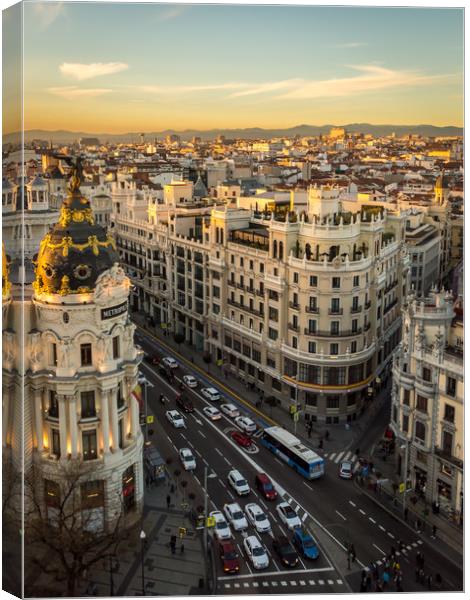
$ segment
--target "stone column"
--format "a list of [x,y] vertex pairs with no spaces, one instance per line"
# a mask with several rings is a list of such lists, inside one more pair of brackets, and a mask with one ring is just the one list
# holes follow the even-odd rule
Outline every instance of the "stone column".
[[75,395],[68,397],[69,403],[69,408],[70,430],[71,452],[71,458],[77,458],[78,450],[78,435],[77,412],[77,399]]
[[7,438],[9,430],[8,427],[10,419],[10,405],[11,399],[10,388],[4,385],[2,389],[3,411],[3,427],[2,436],[3,434],[2,442],[4,447],[9,443]]
[[38,453],[42,453],[44,449],[43,442],[43,420],[42,399],[43,391],[40,389],[36,389],[34,393],[35,411],[35,426],[37,442],[37,449]]
[[67,459],[67,438],[66,415],[66,404],[65,406],[66,398],[64,395],[60,395],[58,399],[59,405],[59,428],[60,444],[61,460]]
[[110,450],[109,429],[109,415],[108,392],[101,389],[101,425],[103,445],[103,450],[104,454],[108,454]]
[[119,440],[118,423],[117,400],[117,395],[116,390],[108,390],[109,398],[111,418],[112,438],[112,451],[119,451]]

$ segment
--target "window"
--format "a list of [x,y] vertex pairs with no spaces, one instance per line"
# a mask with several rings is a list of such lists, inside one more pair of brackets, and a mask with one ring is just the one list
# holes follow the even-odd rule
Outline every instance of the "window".
[[452,405],[445,404],[444,415],[444,420],[451,423],[454,423],[455,417],[455,409]]
[[309,304],[309,309],[312,310],[317,310],[317,297],[310,297]]
[[310,341],[308,344],[308,349],[309,353],[316,353],[316,342],[314,342]]
[[274,358],[269,356],[267,358],[267,366],[274,369],[276,368],[276,362]]
[[447,377],[446,387],[446,391],[447,395],[454,397],[455,397],[456,393],[456,379],[455,379],[451,377]]
[[443,430],[442,439],[442,448],[445,454],[450,455],[452,455],[453,445],[453,436],[450,432],[444,431]]
[[114,338],[113,336],[113,359],[118,359],[120,355],[120,341],[119,336],[115,336]]
[[427,412],[427,405],[428,399],[424,397],[418,395],[417,398],[417,403],[416,401],[417,409],[420,410],[422,412]]
[[259,350],[253,349],[252,356],[252,358],[255,362],[260,363],[261,363],[261,353]]
[[340,299],[338,298],[332,298],[331,301],[331,313],[339,313],[340,311]]
[[89,431],[84,431],[82,435],[83,460],[91,460],[97,458],[97,445],[96,430]]
[[326,407],[330,409],[334,409],[339,408],[339,397],[335,396],[331,396],[333,397],[327,398]]
[[356,353],[357,351],[357,341],[353,341],[351,342],[350,351],[352,353]]
[[276,277],[278,277],[278,268],[274,268],[273,271],[273,275]]
[[250,259],[249,264],[250,271],[253,271],[254,267],[254,263],[252,259],[251,261]]
[[243,267],[244,265],[244,261],[243,257],[240,257],[240,267]]
[[298,295],[299,294],[295,293],[293,295],[293,302],[292,302],[294,307],[297,307],[298,305]]
[[274,321],[277,322],[278,320],[278,309],[271,307],[269,307],[269,319]]
[[89,509],[98,508],[104,506],[104,480],[95,480],[93,481],[88,481],[81,484],[81,501],[82,509]]
[[339,332],[339,321],[332,321],[330,325],[330,331],[332,335],[337,335]]
[[338,277],[333,277],[332,280],[332,288],[335,289],[339,289],[341,284],[341,279]]
[[312,319],[310,319],[309,322],[309,333],[316,333],[317,329],[317,321]]
[[249,345],[245,344],[243,344],[242,350],[244,355],[247,357],[251,357],[251,349]]
[[120,382],[118,383],[117,394],[117,408],[119,409],[123,407],[124,407],[125,403],[124,396],[122,392],[122,382]]
[[271,381],[272,387],[272,388],[278,391],[281,391],[282,389],[282,385],[280,381],[276,379],[272,378],[272,383]]
[[423,442],[425,442],[426,429],[425,425],[421,422],[417,420],[415,427],[415,438],[422,441]]
[[58,457],[58,459],[61,455],[60,441],[60,437],[59,430],[55,429],[51,429],[52,445],[52,453]]
[[86,392],[81,392],[80,396],[81,400],[81,418],[89,418],[97,416],[96,415],[95,398],[95,391],[84,391]]
[[402,420],[402,428],[403,432],[408,433],[409,427],[409,415],[403,415]]
[[260,273],[264,273],[264,263],[260,263],[259,268]]
[[56,392],[50,389],[49,394],[49,401],[48,416],[54,418],[59,418],[59,412],[58,397]]
[[212,293],[214,298],[220,298],[220,288],[217,286],[213,286],[212,289]]
[[123,419],[119,419],[118,424],[118,444],[119,448],[123,449]]
[[359,287],[360,283],[360,277],[358,276],[354,276],[353,279],[353,287]]
[[430,382],[431,380],[431,371],[429,368],[423,367],[422,372],[422,379],[425,381]]
[[331,344],[330,345],[330,355],[338,355],[339,351],[339,347],[337,343],[333,343]]
[[81,354],[81,366],[91,366],[92,364],[92,347],[91,343],[84,343],[86,344],[81,344],[80,348]]
[[298,317],[297,315],[293,315],[293,327],[296,328],[298,327]]
[[51,363],[53,366],[57,366],[57,345],[56,343],[52,343],[51,346]]
[[317,287],[318,285],[318,277],[316,276],[310,276],[310,287]]
[[298,284],[299,280],[299,274],[296,272],[294,272],[293,277],[293,282],[294,284]]
[[312,394],[314,393],[307,392],[305,395],[305,401],[306,405],[311,406],[317,406],[317,394]]
[[358,296],[354,296],[353,298],[352,305],[352,309],[353,311],[357,311],[359,307],[359,298]]
[[268,330],[268,335],[269,339],[273,340],[277,340],[278,336],[278,331],[270,327]]
[[235,256],[232,254],[230,258],[230,260],[231,264],[235,264]]
[[411,405],[410,404],[410,390],[404,389],[403,392],[403,404],[407,406]]
[[58,483],[50,480],[44,480],[45,504],[49,507],[60,509],[60,487]]
[[297,349],[298,345],[297,344],[297,337],[293,336],[295,337],[292,337],[292,347],[295,349]]

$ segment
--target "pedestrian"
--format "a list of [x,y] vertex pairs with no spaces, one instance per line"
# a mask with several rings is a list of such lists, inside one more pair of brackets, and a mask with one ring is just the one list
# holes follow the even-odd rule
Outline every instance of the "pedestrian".
[[180,552],[182,555],[184,552],[185,547],[184,549],[184,543],[181,543]]
[[326,430],[325,433],[325,440],[328,441],[329,437],[329,430]]
[[408,519],[408,507],[405,507],[404,512],[404,519],[406,523]]
[[421,556],[422,556],[420,551],[419,550],[416,554],[416,565],[417,567],[421,567]]
[[395,558],[396,550],[394,546],[392,544],[390,553],[392,558],[393,559]]
[[423,568],[420,568],[419,573],[419,581],[423,586],[425,583],[425,573]]
[[437,528],[435,524],[433,524],[432,529],[432,536],[430,537],[435,538],[436,538],[437,534]]
[[357,448],[355,452],[355,454],[358,458],[360,453],[360,448]]
[[369,591],[371,589],[372,581],[370,573],[369,573],[366,578],[366,591]]
[[433,589],[432,588],[433,579],[431,574],[429,574],[427,578],[427,585],[429,590]]
[[416,582],[419,582],[420,578],[420,568],[418,565],[415,570],[415,578]]
[[354,544],[351,544],[350,551],[351,555],[351,559],[353,563],[356,561],[356,553],[355,549]]
[[323,449],[323,440],[324,439],[320,438],[318,446],[319,449]]
[[167,508],[167,510],[169,510],[171,502],[171,496],[168,494],[166,498]]
[[175,554],[176,548],[176,535],[171,535],[170,540],[170,545],[171,553],[174,554]]
[[361,580],[360,589],[360,593],[363,593],[367,591],[366,582],[366,580],[364,579]]

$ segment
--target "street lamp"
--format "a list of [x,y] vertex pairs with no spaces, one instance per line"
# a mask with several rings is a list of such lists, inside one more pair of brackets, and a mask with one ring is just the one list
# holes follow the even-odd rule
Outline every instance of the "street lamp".
[[146,377],[142,375],[138,379],[139,384],[143,384],[144,388],[144,412],[145,416],[144,433],[144,440],[146,446],[148,443],[148,433],[147,412],[148,408],[147,395],[147,387],[153,388],[154,386]]
[[144,555],[145,549],[146,535],[143,529],[140,533],[141,547],[141,568],[142,590],[142,596],[145,596],[145,583],[144,562]]
[[207,525],[208,513],[208,479],[213,479],[217,477],[217,473],[213,472],[209,474],[207,465],[204,468],[204,535],[203,539],[205,570],[205,580],[207,585],[208,575],[207,561],[208,547],[208,529]]

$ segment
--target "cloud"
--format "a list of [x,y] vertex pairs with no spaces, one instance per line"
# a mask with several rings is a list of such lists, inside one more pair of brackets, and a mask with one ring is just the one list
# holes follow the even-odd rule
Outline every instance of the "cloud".
[[63,98],[69,100],[80,98],[93,97],[100,96],[112,92],[112,89],[100,88],[79,88],[76,86],[66,86],[62,87],[53,87],[46,89],[49,93]]
[[352,48],[363,47],[368,45],[368,43],[364,42],[347,42],[343,43],[336,44],[332,47],[339,48],[344,48],[348,49]]
[[72,77],[80,81],[90,79],[95,77],[117,73],[128,69],[129,67],[126,63],[114,62],[108,63],[92,63],[88,64],[74,63],[62,63],[59,68],[62,74]]
[[167,95],[191,92],[218,91],[238,89],[245,87],[250,84],[242,83],[229,83],[231,82],[223,84],[190,85],[176,86],[170,86],[148,85],[138,86],[137,90],[147,93],[156,94]]
[[35,15],[36,22],[39,28],[43,30],[48,28],[56,19],[64,13],[65,9],[64,2],[42,2],[37,3],[31,3],[30,5]]
[[181,6],[174,6],[176,7],[169,8],[162,12],[157,15],[156,20],[162,22],[174,19],[182,15],[185,11],[187,7]]

